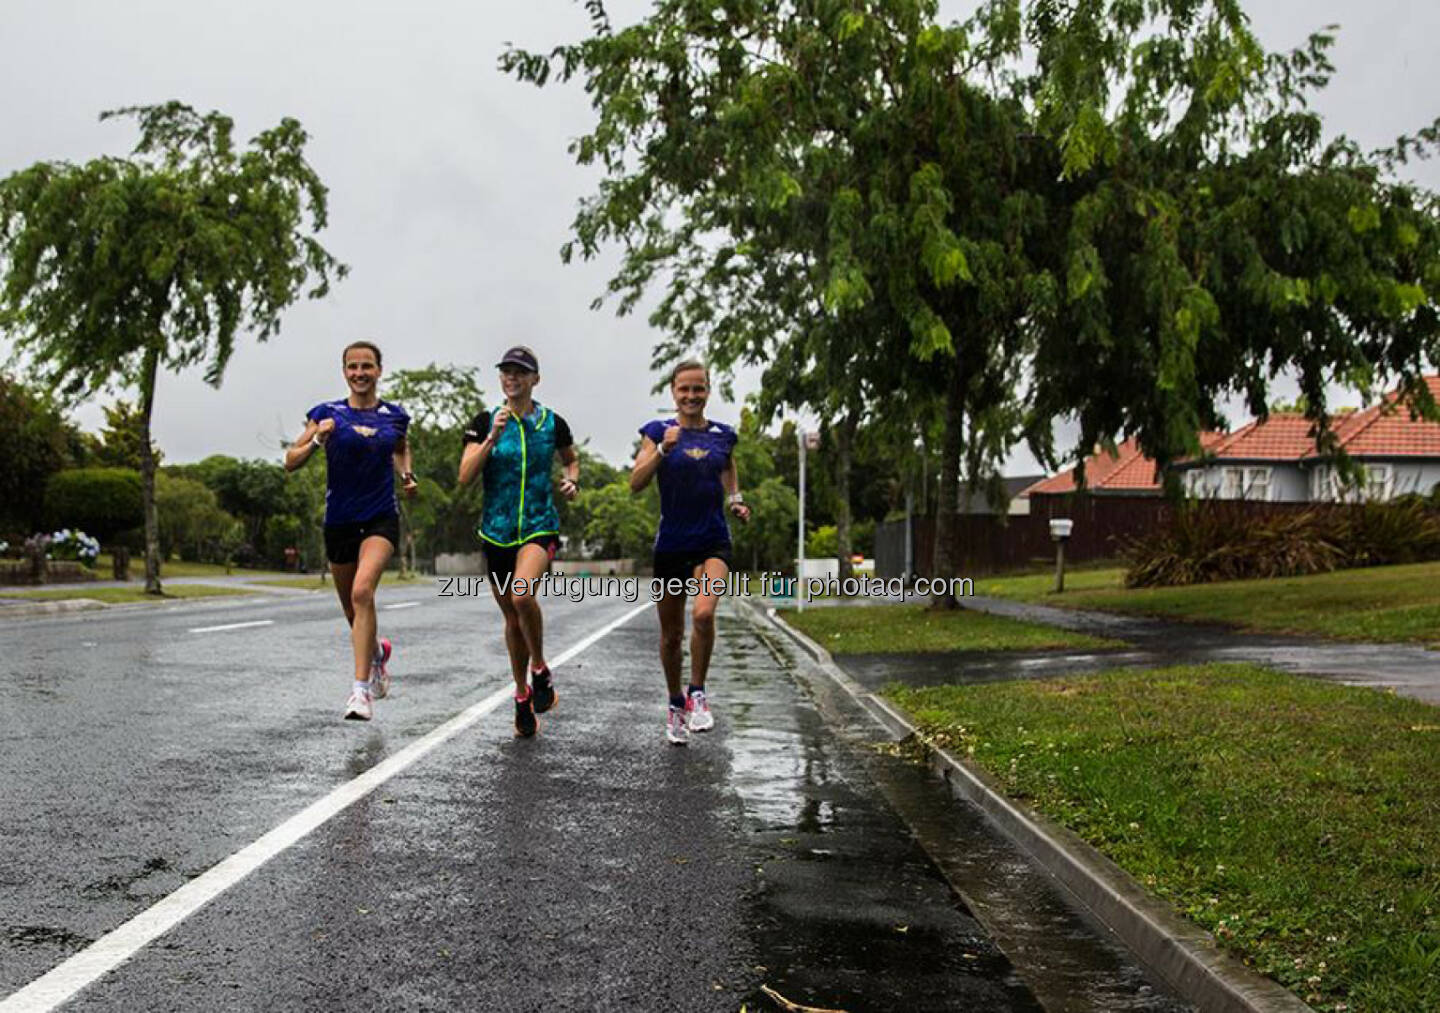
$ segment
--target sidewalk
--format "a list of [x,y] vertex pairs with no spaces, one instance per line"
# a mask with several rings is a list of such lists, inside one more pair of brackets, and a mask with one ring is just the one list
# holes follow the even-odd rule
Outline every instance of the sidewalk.
[[[1206,662],[1252,662],[1293,674],[1331,679],[1346,684],[1387,690],[1440,706],[1440,653],[1417,645],[1328,641],[1312,637],[1241,632],[1221,626],[1061,608],[983,596],[963,598],[964,608],[1123,641],[1134,646],[1130,649],[1087,652],[972,652],[850,655],[837,659],[844,669],[871,690],[891,681],[908,684],[973,683],[1053,676],[1125,666],[1155,667]],[[878,608],[901,603],[897,600],[870,599],[863,602]],[[793,607],[793,601],[778,599],[770,603],[779,608]],[[807,607],[829,607],[830,600],[807,603]],[[833,600],[833,605],[862,603]]]

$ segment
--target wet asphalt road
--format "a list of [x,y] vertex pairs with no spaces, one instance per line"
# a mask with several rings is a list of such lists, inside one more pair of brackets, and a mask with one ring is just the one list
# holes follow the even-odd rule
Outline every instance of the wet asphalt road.
[[[647,608],[556,671],[561,701],[537,740],[514,740],[507,703],[398,774],[79,993],[65,1008],[80,1009],[773,1009],[762,985],[796,1002],[850,1010],[1172,1010],[1180,1008],[1069,908],[1027,863],[915,768],[870,749],[870,730],[799,670],[793,655],[728,606],[711,675],[719,727],[684,750],[664,744],[654,611]],[[11,993],[508,681],[498,619],[489,600],[440,599],[425,585],[381,591],[381,630],[396,641],[395,690],[369,725],[338,720],[348,686],[348,648],[333,598],[224,602],[7,622],[1,630],[0,998]],[[547,602],[548,643],[554,655],[633,608],[619,599]],[[951,883],[986,913],[982,926]]]

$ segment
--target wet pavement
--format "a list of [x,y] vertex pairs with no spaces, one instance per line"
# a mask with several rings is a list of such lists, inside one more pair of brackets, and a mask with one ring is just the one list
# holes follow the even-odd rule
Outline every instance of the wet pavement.
[[[777,1009],[763,987],[796,1003],[850,1010],[1180,1010],[978,816],[917,767],[880,749],[878,731],[806,672],[787,644],[758,631],[732,604],[723,619],[711,682],[719,726],[683,750],[664,744],[654,613],[648,608],[556,671],[561,701],[535,741],[512,738],[507,704],[379,787],[79,994],[67,1009]],[[8,994],[159,900],[321,795],[381,762],[505,681],[499,626],[489,602],[436,600],[433,587],[382,589],[381,629],[396,640],[396,690],[370,725],[342,722],[346,648],[336,607],[325,595],[6,622],[0,668],[5,777],[0,794],[0,997]],[[551,649],[571,644],[632,608],[621,601],[547,602]]]
[[1440,706],[1440,652],[1416,645],[1327,641],[1319,638],[1243,632],[1219,625],[1171,622],[1159,619],[1068,609],[973,595],[962,602],[965,608],[1126,642],[1127,648],[1073,652],[963,651],[898,655],[856,654],[836,659],[844,669],[872,690],[892,681],[908,685],[969,684],[1090,672],[1117,667],[1153,667],[1211,662],[1251,662],[1294,674],[1325,678],[1346,684],[1387,690]]

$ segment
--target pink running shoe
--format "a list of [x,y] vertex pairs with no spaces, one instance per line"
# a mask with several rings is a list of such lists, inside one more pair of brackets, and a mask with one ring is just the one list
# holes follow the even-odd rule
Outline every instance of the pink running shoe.
[[713,729],[715,721],[703,689],[689,691],[686,702],[687,723],[689,731],[700,733],[707,732]]

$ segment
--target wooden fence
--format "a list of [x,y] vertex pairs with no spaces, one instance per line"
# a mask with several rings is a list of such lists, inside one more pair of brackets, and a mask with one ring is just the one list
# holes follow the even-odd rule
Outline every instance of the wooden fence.
[[[1175,505],[1160,497],[1129,497],[1093,495],[1085,497],[1033,497],[1029,516],[962,515],[956,519],[955,554],[958,575],[967,576],[1022,570],[1054,561],[1055,547],[1049,533],[1050,518],[1069,518],[1075,523],[1065,548],[1067,564],[1119,558],[1127,542],[1168,524]],[[876,530],[876,575],[885,579],[904,575],[904,520],[882,524]],[[933,576],[935,522],[933,516],[915,516],[911,520],[915,576]],[[1240,517],[1261,517],[1313,508],[1314,504],[1217,501],[1212,506]]]

